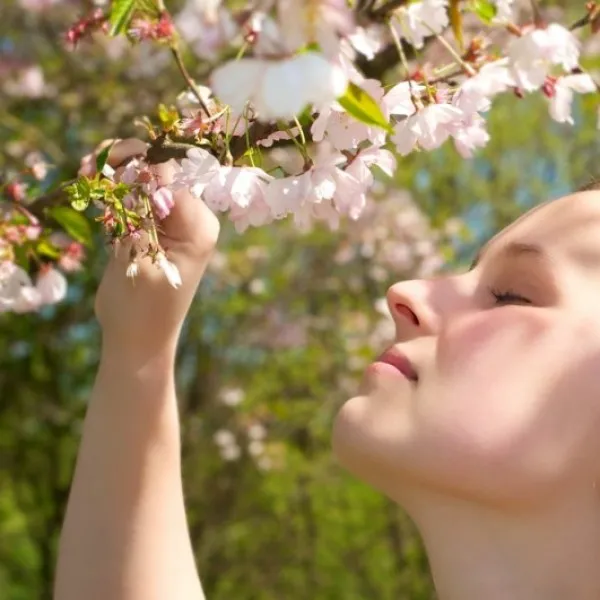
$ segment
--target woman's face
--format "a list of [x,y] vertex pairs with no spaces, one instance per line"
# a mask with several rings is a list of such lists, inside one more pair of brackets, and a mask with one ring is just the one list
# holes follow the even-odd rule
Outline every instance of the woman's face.
[[532,505],[561,494],[569,485],[590,485],[600,473],[600,191],[585,191],[533,209],[495,237],[481,250],[475,266],[465,273],[430,280],[399,282],[389,289],[387,299],[396,324],[396,340],[391,352],[397,357],[408,359],[418,378],[415,382],[390,364],[375,363],[368,368],[359,395],[346,402],[336,417],[333,438],[334,450],[341,463],[350,471],[401,502],[421,491],[455,495],[487,504]]

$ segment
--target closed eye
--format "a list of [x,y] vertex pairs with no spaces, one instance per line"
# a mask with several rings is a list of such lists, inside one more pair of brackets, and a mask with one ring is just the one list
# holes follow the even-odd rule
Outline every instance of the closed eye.
[[490,287],[489,291],[494,298],[496,305],[523,304],[528,305],[534,304],[531,300],[509,289],[502,291],[496,288]]

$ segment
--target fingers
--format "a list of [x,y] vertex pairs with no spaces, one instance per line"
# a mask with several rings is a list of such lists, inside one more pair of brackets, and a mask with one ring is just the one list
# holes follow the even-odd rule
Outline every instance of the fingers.
[[112,167],[117,167],[124,162],[127,158],[137,155],[145,155],[148,147],[148,144],[136,138],[122,139],[107,139],[103,141],[95,148],[93,152],[81,158],[80,167],[78,174],[89,177],[93,177],[96,172],[96,160],[99,154],[107,147],[114,143],[108,158],[108,164]]
[[127,159],[137,155],[145,155],[149,145],[146,143],[136,138],[129,138],[124,140],[118,140],[111,149],[108,159],[108,164],[113,167],[117,167]]

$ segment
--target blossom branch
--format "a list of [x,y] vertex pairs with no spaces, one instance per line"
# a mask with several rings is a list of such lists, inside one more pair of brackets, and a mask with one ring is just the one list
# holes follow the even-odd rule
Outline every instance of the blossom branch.
[[211,114],[199,92],[194,81],[187,71],[179,48],[176,42],[173,42],[170,47],[171,52],[180,71],[189,88],[199,103],[206,115],[210,118]]

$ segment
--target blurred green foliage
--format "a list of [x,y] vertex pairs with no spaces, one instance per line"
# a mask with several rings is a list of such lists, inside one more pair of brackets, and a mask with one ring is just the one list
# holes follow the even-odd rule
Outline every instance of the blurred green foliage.
[[[409,519],[395,505],[338,469],[330,453],[329,428],[337,406],[353,393],[365,363],[377,349],[371,335],[381,320],[374,305],[393,281],[418,274],[418,263],[406,268],[404,260],[373,273],[379,257],[355,226],[345,223],[337,233],[320,228],[303,236],[285,222],[237,236],[225,220],[220,249],[189,316],[179,347],[179,391],[183,428],[185,484],[191,532],[207,597],[213,600],[343,599],[424,600],[434,598],[423,548]],[[4,600],[50,599],[56,547],[87,400],[94,379],[100,340],[93,314],[93,297],[106,255],[99,233],[88,255],[85,271],[71,277],[68,301],[35,315],[0,315],[0,597]],[[0,93],[0,172],[19,172],[28,151],[39,150],[56,166],[44,186],[74,177],[80,157],[104,138],[134,134],[133,117],[153,113],[159,102],[172,103],[182,86],[167,51],[146,46],[133,49],[101,38],[70,53],[60,44],[60,35],[80,12],[83,2],[65,2],[38,14],[23,10],[14,0],[4,0],[0,25],[0,86],[28,65],[42,68],[47,87],[38,97]],[[463,161],[449,145],[433,153],[418,153],[401,160],[395,180],[384,184],[389,203],[409,193],[431,222],[434,250],[444,257],[446,269],[463,265],[479,243],[529,205],[563,194],[593,175],[598,151],[597,98],[587,97],[576,104],[576,127],[560,126],[550,120],[544,98],[519,99],[509,96],[499,99],[490,116],[491,144],[471,161]],[[242,452],[239,460],[224,460],[212,436],[221,428],[233,433]],[[249,437],[257,423],[265,427],[264,451],[247,452]],[[223,401],[230,389],[241,389],[244,399],[233,407]],[[457,219],[466,226],[448,228]]]

